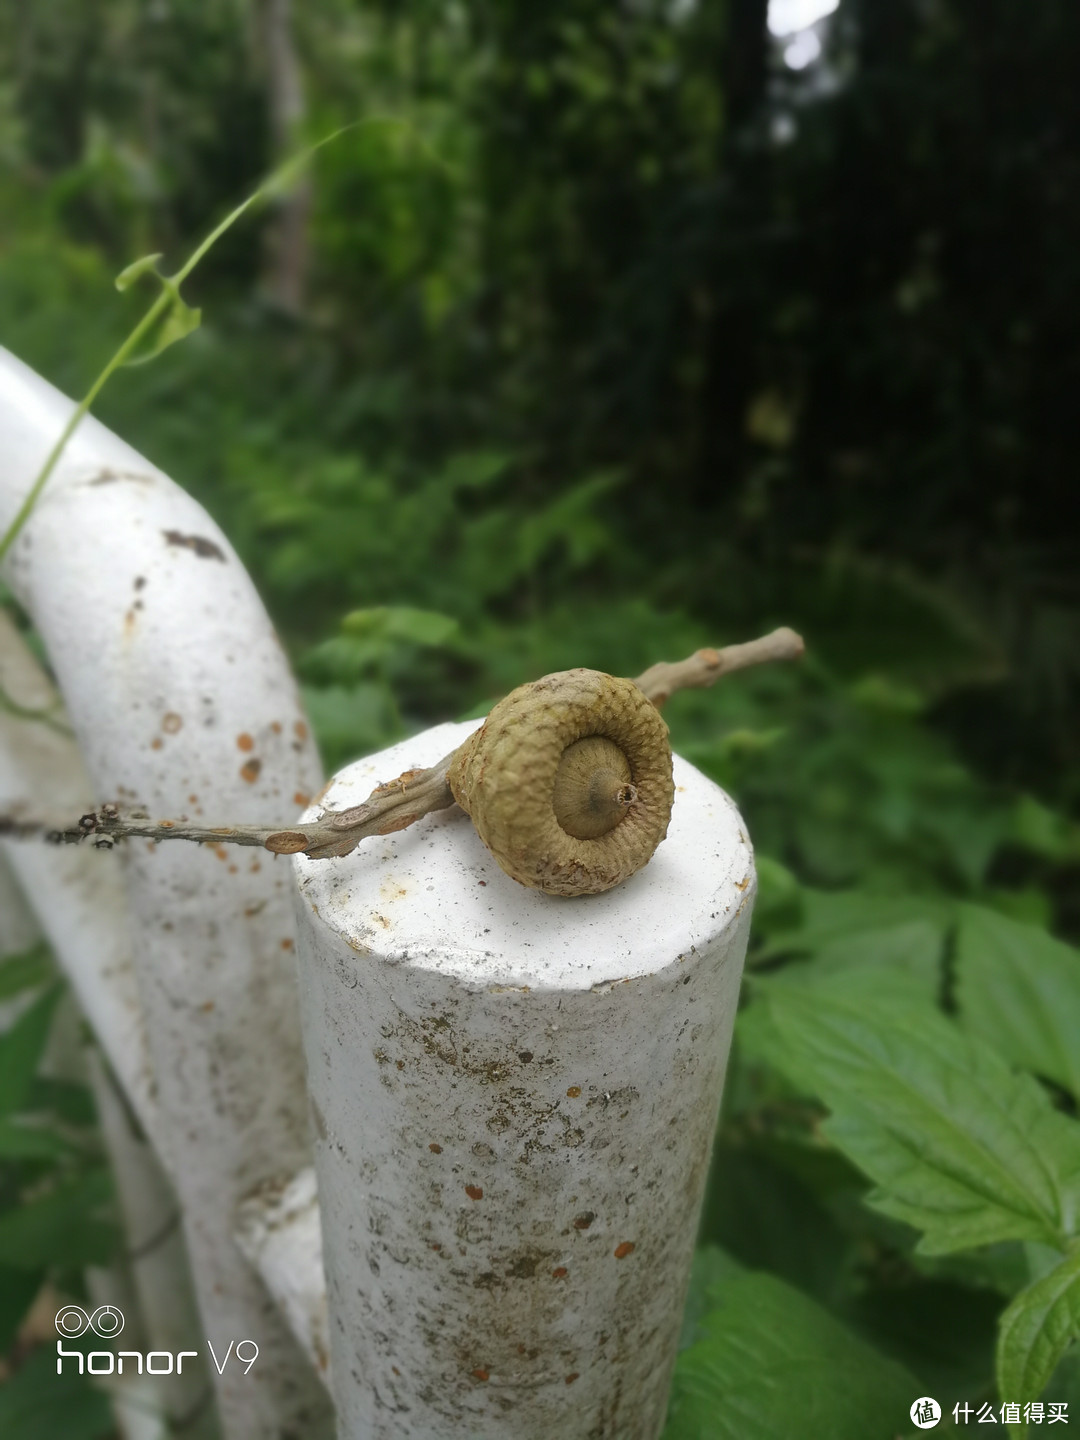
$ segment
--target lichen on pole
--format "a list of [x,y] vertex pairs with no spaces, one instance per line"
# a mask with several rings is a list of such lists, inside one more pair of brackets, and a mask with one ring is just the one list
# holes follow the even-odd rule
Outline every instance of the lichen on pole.
[[[605,894],[571,900],[524,888],[501,871],[461,812],[443,809],[342,859],[297,857],[301,1003],[329,1298],[333,1385],[342,1440],[587,1440],[653,1440],[660,1434],[736,1006],[755,883],[751,848],[734,805],[713,783],[675,756],[676,798],[668,837],[642,872]],[[441,726],[341,772],[322,799],[329,809],[360,804],[380,777],[434,764],[467,737],[471,726]]]

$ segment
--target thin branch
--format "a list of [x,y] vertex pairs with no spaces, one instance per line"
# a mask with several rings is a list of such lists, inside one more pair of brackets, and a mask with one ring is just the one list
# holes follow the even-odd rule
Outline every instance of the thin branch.
[[445,778],[452,756],[448,756],[434,768],[409,771],[376,789],[363,804],[343,812],[325,811],[312,822],[286,828],[240,824],[214,827],[193,823],[185,815],[173,820],[154,820],[144,811],[121,812],[113,803],[82,815],[76,823],[56,823],[14,815],[0,816],[0,838],[39,839],[56,845],[88,842],[98,849],[111,849],[120,839],[181,840],[214,846],[227,843],[256,847],[283,854],[304,852],[314,859],[348,855],[362,839],[404,829],[426,814],[455,803]]
[[426,814],[448,807],[456,803],[446,776],[457,751],[454,751],[430,768],[409,770],[393,780],[379,785],[361,805],[341,812],[324,811],[318,818],[332,833],[332,839],[306,848],[309,858],[329,858],[348,855],[362,839],[372,835],[386,835],[408,827]]
[[[74,824],[52,824],[15,815],[0,816],[0,838],[39,838],[55,844],[91,842],[97,848],[110,849],[119,839],[182,840],[215,846],[227,843],[259,847],[280,854],[304,853],[311,859],[339,858],[350,854],[363,839],[392,833],[409,827],[423,816],[455,804],[447,778],[456,750],[430,768],[410,770],[377,786],[362,804],[343,811],[322,811],[313,821],[275,827],[239,824],[213,827],[195,824],[184,815],[174,820],[152,820],[144,811],[121,812],[115,804],[104,804],[99,810],[86,813]],[[804,652],[803,640],[791,630],[783,627],[753,641],[720,649],[701,649],[681,662],[660,662],[642,673],[635,682],[658,708],[678,689],[708,687],[723,675],[758,663],[798,659]]]
[[782,627],[752,641],[728,646],[719,650],[704,647],[680,662],[658,662],[636,678],[635,682],[659,709],[676,690],[688,688],[708,688],[724,675],[749,666],[776,661],[789,661],[801,658],[805,651],[803,639],[790,628]]

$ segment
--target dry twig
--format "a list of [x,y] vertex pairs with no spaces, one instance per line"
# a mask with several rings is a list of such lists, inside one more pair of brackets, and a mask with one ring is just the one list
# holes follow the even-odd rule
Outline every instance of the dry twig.
[[[110,848],[119,839],[183,840],[212,845],[227,843],[260,847],[281,854],[304,852],[312,859],[340,857],[351,853],[363,839],[404,829],[427,814],[455,804],[447,776],[455,751],[432,767],[407,771],[390,781],[380,784],[362,804],[344,811],[323,811],[314,820],[282,828],[239,824],[210,827],[193,823],[186,817],[155,821],[139,810],[122,813],[114,803],[83,815],[75,824],[53,824],[16,815],[0,816],[0,837],[44,839],[57,844],[89,842],[99,848]],[[634,680],[658,709],[678,689],[709,687],[725,674],[759,663],[798,659],[804,652],[804,642],[793,630],[781,628],[750,642],[717,649],[701,649],[680,662],[657,662]]]

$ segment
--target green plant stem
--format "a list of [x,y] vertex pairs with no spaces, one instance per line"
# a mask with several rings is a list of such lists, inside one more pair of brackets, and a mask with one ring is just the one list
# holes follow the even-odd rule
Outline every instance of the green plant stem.
[[283,185],[319,150],[343,134],[370,120],[341,127],[283,165],[217,225],[196,248],[181,268],[172,276],[157,276],[162,286],[161,292],[99,374],[68,420],[10,524],[0,540],[0,563],[2,563],[26,523],[71,437],[112,374],[130,359],[157,322],[179,298],[179,287],[224,233],[255,203]]
[[61,721],[57,720],[50,709],[25,706],[16,701],[0,686],[0,710],[15,718],[44,724],[58,733],[70,737],[75,733]]
[[[167,283],[147,312],[122,343],[92,384],[88,392],[78,404],[60,434],[17,512],[0,541],[0,563],[5,558],[28,519],[43,489],[55,468],[68,442],[109,378],[134,352],[144,337],[172,302],[176,280]],[[208,242],[204,242],[195,256],[205,253]],[[215,240],[223,227],[218,227],[209,241]],[[192,265],[190,261],[180,275],[188,274]]]

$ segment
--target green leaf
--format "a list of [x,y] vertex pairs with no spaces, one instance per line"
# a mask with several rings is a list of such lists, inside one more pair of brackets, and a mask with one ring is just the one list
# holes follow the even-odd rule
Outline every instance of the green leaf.
[[201,309],[191,307],[180,297],[179,290],[173,282],[164,282],[170,295],[169,304],[149,333],[148,337],[124,363],[129,367],[145,364],[200,327],[201,321]]
[[678,1349],[685,1349],[703,1337],[701,1321],[712,1307],[711,1293],[718,1284],[744,1272],[744,1268],[720,1246],[712,1244],[698,1246],[694,1253],[689,1287],[684,1307],[683,1324]]
[[792,983],[815,984],[851,971],[852,985],[865,983],[870,990],[882,993],[885,988],[916,1003],[921,1000],[934,1001],[940,987],[944,942],[943,927],[933,919],[921,918],[901,923],[839,935],[817,945],[807,962],[788,965],[771,978],[771,983]]
[[121,292],[127,290],[138,278],[147,273],[152,273],[160,280],[157,270],[157,264],[163,257],[161,252],[142,256],[131,263],[116,276],[115,283],[116,289]]
[[458,632],[458,622],[453,618],[436,612],[402,606],[380,606],[351,612],[342,619],[342,630],[349,636],[376,638],[436,647],[443,645]]
[[19,1327],[42,1285],[45,1274],[44,1269],[22,1270],[0,1265],[0,1355],[6,1355],[14,1343]]
[[768,930],[787,924],[797,924],[801,909],[800,885],[794,874],[778,861],[769,856],[759,853],[755,858],[758,880],[758,893],[755,905],[755,924]]
[[38,1126],[21,1125],[8,1120],[0,1119],[0,1159],[60,1159],[71,1155],[75,1148],[67,1139],[54,1131]]
[[1080,855],[1080,826],[1065,816],[1047,807],[1030,795],[1022,795],[1013,808],[1011,838],[1018,844],[1054,862],[1067,863]]
[[799,926],[771,935],[765,954],[804,953],[815,954],[850,941],[857,943],[860,936],[919,923],[931,925],[943,936],[949,913],[948,908],[932,897],[898,898],[873,894],[863,890],[825,891],[803,886],[801,893],[801,916]]
[[95,1389],[88,1379],[74,1373],[57,1376],[55,1346],[45,1345],[35,1351],[0,1390],[0,1433],[13,1440],[101,1440],[116,1433],[111,1407],[105,1394]]
[[61,991],[58,984],[44,994],[20,1016],[11,1029],[0,1037],[0,1117],[9,1115],[21,1107],[28,1094],[47,1039],[52,1014]]
[[0,1001],[44,983],[53,978],[55,973],[52,966],[47,946],[39,945],[28,951],[10,956],[0,962]]
[[1001,1316],[996,1361],[998,1389],[1003,1398],[1024,1403],[1039,1397],[1066,1349],[1080,1333],[1080,1249],[1079,1245],[1050,1272],[1018,1294]]
[[[810,1189],[745,1142],[734,1146],[721,1137],[716,1145],[701,1225],[701,1236],[719,1244],[745,1265],[770,1273],[827,1304],[837,1292],[846,1261],[846,1241],[835,1220]],[[832,1146],[827,1153],[844,1163]],[[852,1172],[857,1186],[862,1178]]]
[[106,1263],[114,1252],[116,1239],[113,1227],[97,1217],[97,1213],[111,1195],[111,1181],[106,1169],[98,1167],[58,1186],[46,1195],[0,1213],[0,1264],[22,1269],[44,1266],[79,1266]]
[[38,1075],[34,1079],[29,1090],[24,1109],[35,1113],[50,1112],[65,1123],[76,1126],[91,1126],[97,1121],[91,1090],[82,1082]]
[[986,1039],[1007,1059],[1053,1081],[1080,1097],[1080,952],[1033,926],[1022,924],[985,908],[962,906],[956,958],[958,1003],[962,1025]]
[[893,997],[879,1000],[857,976],[843,975],[817,986],[770,986],[764,997],[771,1025],[762,1029],[771,1058],[790,1078],[821,1098],[833,1112],[824,1130],[878,1185],[867,1200],[882,1212],[924,1231],[919,1250],[932,1255],[1009,1239],[1035,1239],[1062,1249],[1075,1229],[1080,1207],[1080,1125],[1056,1111],[1042,1087],[1030,1077],[1013,1073],[989,1046],[963,1033],[932,1008]]
[[907,1427],[910,1406],[923,1389],[903,1367],[881,1355],[799,1291],[764,1273],[750,1273],[723,1280],[710,1292],[715,1307],[698,1322],[705,1337],[681,1353],[677,1361],[664,1440],[789,1440],[795,1436],[827,1435],[830,1440],[890,1440]]
[[323,688],[303,686],[302,693],[305,710],[310,719],[327,769],[338,768],[345,760],[369,753],[401,737],[402,726],[389,688],[383,685],[361,683],[348,688],[336,685]]

